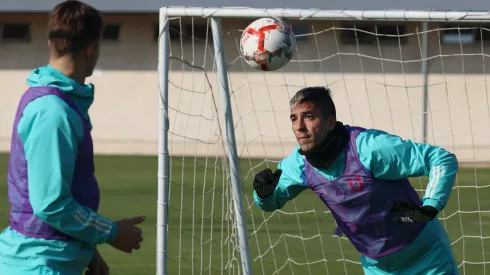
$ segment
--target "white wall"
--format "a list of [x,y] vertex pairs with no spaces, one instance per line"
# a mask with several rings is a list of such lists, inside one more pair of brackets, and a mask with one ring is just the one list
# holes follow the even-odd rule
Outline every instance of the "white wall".
[[[340,39],[340,30],[330,28],[340,24],[331,22],[315,23],[315,31],[326,31],[298,44],[298,53],[295,58],[303,60],[317,60],[321,57],[322,62],[292,62],[281,72],[258,72],[244,65],[238,55],[236,40],[247,21],[225,21],[224,26],[227,60],[230,64],[230,83],[239,155],[275,158],[288,154],[295,144],[288,120],[288,99],[299,89],[306,86],[327,85],[332,89],[338,112],[338,118],[345,123],[382,129],[418,141],[422,141],[423,112],[423,78],[421,74],[420,50],[418,38],[413,34],[400,50],[398,44],[366,45],[343,45]],[[107,154],[157,154],[158,122],[157,118],[158,104],[157,46],[152,36],[152,25],[157,19],[157,15],[113,15],[105,17],[107,22],[122,23],[121,41],[104,44],[97,73],[88,80],[96,85],[96,100],[91,111],[94,127],[93,134],[96,152]],[[490,116],[485,73],[487,61],[481,55],[460,57],[461,48],[457,46],[438,45],[437,32],[431,33],[429,66],[430,76],[429,142],[443,146],[456,153],[461,161],[486,160],[490,158],[489,122]],[[213,48],[208,48],[205,56],[203,43],[192,44],[187,41],[172,41],[173,57],[183,57],[199,66],[205,66],[212,88],[208,86],[202,70],[192,70],[177,60],[171,62],[169,102],[171,154],[219,154],[223,152],[223,141],[219,136],[218,117],[222,131],[224,126],[221,114],[221,101],[213,68]],[[45,15],[13,15],[9,18],[2,15],[2,20],[32,21],[32,41],[28,44],[0,44],[0,96],[0,150],[8,152],[13,118],[19,98],[26,88],[25,79],[30,70],[46,63]],[[463,46],[463,54],[481,52],[481,45]],[[408,26],[407,33],[414,33],[416,25]]]

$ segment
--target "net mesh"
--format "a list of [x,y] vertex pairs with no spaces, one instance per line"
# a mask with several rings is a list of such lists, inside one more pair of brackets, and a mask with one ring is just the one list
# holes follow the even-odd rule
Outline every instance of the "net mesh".
[[[239,43],[241,32],[254,19],[222,19],[222,33],[228,69],[228,76],[246,212],[250,252],[254,274],[361,274],[359,255],[347,239],[333,235],[335,223],[326,206],[311,191],[306,190],[279,210],[272,212],[261,211],[255,206],[252,194],[252,183],[254,174],[267,167],[275,168],[279,160],[289,154],[296,146],[289,120],[289,100],[297,90],[307,86],[329,86],[337,107],[337,118],[345,124],[380,129],[416,141],[442,146],[458,156],[460,167],[449,203],[438,216],[450,236],[453,251],[462,274],[486,274],[488,260],[490,225],[488,218],[490,207],[489,195],[490,117],[486,71],[489,31],[484,25],[430,24],[427,31],[429,46],[427,55],[423,52],[421,23],[377,22],[289,21],[297,37],[297,49],[292,61],[280,70],[272,72],[257,71],[246,64],[240,56]],[[206,18],[170,18],[169,123],[169,149],[171,157],[169,234],[168,245],[169,255],[168,264],[169,274],[240,274],[240,253],[232,197],[223,114],[214,62],[214,52],[210,23]],[[411,178],[412,184],[422,197],[428,181],[427,177]],[[428,65],[427,98],[424,93],[423,61]]]

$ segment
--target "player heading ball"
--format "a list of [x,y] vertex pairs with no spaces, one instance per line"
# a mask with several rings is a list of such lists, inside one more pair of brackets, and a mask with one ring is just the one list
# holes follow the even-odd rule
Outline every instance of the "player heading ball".
[[[365,274],[459,274],[452,252],[448,236],[436,215],[445,207],[451,192],[458,166],[457,157],[440,147],[418,143],[375,129],[368,129],[346,125],[336,120],[336,107],[331,97],[330,90],[323,87],[310,87],[299,90],[290,101],[291,112],[290,117],[292,129],[299,145],[284,159],[279,163],[276,171],[266,169],[257,174],[253,182],[255,203],[263,211],[272,211],[282,208],[288,201],[293,199],[305,189],[312,189],[330,210],[338,226],[336,232],[339,236],[344,233],[361,255],[361,263]],[[429,176],[429,182],[422,200],[419,197],[407,177]]]

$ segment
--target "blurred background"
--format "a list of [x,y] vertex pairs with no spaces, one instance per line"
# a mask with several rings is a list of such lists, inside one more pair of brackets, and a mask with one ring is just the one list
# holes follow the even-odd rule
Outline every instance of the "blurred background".
[[[350,21],[288,20],[296,36],[297,48],[292,61],[279,71],[259,72],[243,62],[238,46],[242,30],[254,19],[222,19],[222,31],[241,174],[243,198],[246,211],[251,257],[255,274],[362,274],[359,264],[359,256],[347,239],[332,236],[335,224],[327,208],[312,192],[306,191],[280,210],[270,213],[259,211],[253,202],[251,182],[255,173],[266,167],[274,167],[279,159],[289,154],[296,144],[290,127],[288,102],[297,90],[307,86],[329,86],[336,104],[338,119],[346,124],[379,129],[419,142],[426,142],[441,146],[456,154],[461,165],[449,203],[439,217],[448,232],[462,274],[486,274],[490,248],[489,194],[490,180],[490,108],[488,80],[490,41],[490,24],[484,22],[462,23],[457,21],[428,23],[426,32],[421,21]],[[105,22],[101,55],[94,74],[86,80],[96,85],[95,101],[90,111],[93,127],[96,170],[102,193],[101,213],[112,219],[144,214],[148,217],[142,227],[145,233],[144,247],[132,255],[123,254],[103,245],[101,251],[115,274],[155,274],[156,234],[159,77],[158,70],[159,8],[166,6],[279,8],[308,8],[365,10],[406,9],[435,10],[489,10],[485,0],[451,1],[430,1],[350,0],[334,1],[306,0],[302,1],[216,0],[138,0],[88,0],[87,3],[102,11]],[[221,99],[217,83],[212,36],[207,18],[174,17],[169,19],[170,48],[169,97],[170,208],[169,225],[169,274],[239,274],[240,261]],[[0,225],[7,225],[9,207],[6,194],[7,163],[13,120],[19,99],[26,89],[26,77],[36,67],[46,65],[48,58],[46,30],[48,12],[60,1],[4,0],[0,2],[0,153],[0,208]],[[421,197],[424,193],[428,179],[422,177],[410,179]],[[424,31],[428,37],[428,48],[423,47]]]

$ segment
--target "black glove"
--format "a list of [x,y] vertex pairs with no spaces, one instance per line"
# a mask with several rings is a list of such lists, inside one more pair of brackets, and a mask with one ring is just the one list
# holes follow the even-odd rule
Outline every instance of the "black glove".
[[273,194],[274,191],[278,183],[282,170],[278,169],[273,173],[271,169],[268,168],[264,170],[255,175],[254,181],[253,184],[254,189],[260,198],[264,198],[268,197]]
[[419,206],[411,203],[403,202],[397,202],[392,205],[391,211],[392,213],[396,213],[398,214],[393,221],[401,223],[408,224],[425,223],[435,218],[438,214],[438,210],[431,206]]

